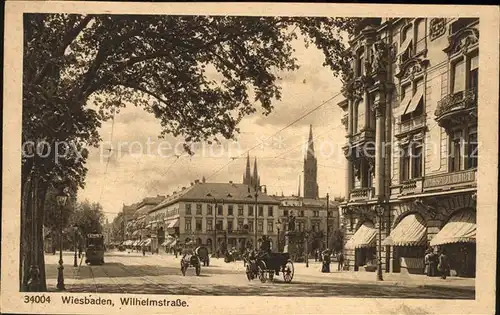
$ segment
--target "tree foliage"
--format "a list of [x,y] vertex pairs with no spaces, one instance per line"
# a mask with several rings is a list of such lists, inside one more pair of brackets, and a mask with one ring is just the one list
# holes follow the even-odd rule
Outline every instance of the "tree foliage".
[[103,229],[103,225],[105,217],[103,210],[102,205],[98,203],[92,203],[86,199],[84,202],[78,203],[73,216],[71,219],[71,226],[75,225],[79,227],[80,232],[84,235],[91,233],[101,233]]

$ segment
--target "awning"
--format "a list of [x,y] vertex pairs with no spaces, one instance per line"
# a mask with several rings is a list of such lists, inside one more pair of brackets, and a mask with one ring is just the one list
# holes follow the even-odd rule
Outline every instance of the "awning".
[[139,234],[140,232],[140,230],[135,230],[132,234],[132,236],[135,236]]
[[406,111],[412,99],[412,96],[409,94],[405,96],[405,97],[401,102],[398,108],[396,108],[394,115],[396,117],[402,116]]
[[429,244],[433,246],[454,243],[475,243],[476,239],[476,219],[475,214],[472,210],[469,210],[456,213],[448,222],[434,237]]
[[385,240],[382,243],[382,245],[403,246],[412,246],[425,245],[426,241],[426,233],[427,229],[424,221],[422,217],[416,214],[411,214],[404,217]]
[[169,223],[167,227],[168,228],[172,228],[179,227],[179,219],[176,219],[170,222]]
[[175,240],[171,239],[167,239],[160,245],[163,246],[167,246]]
[[416,110],[416,109],[423,97],[423,87],[421,86],[419,87],[418,87],[416,92],[413,96],[403,115],[411,113]]
[[345,246],[346,249],[351,249],[375,246],[374,242],[376,238],[377,231],[374,227],[372,223],[368,222],[364,222],[359,228],[356,232],[348,241]]
[[144,240],[141,245],[142,246],[148,246],[150,245],[152,240],[149,238],[145,240]]
[[174,247],[175,245],[176,247],[177,241],[175,238],[174,241],[169,244],[169,247]]
[[135,240],[133,244],[131,245],[136,246],[140,243],[140,240],[136,240],[136,242]]

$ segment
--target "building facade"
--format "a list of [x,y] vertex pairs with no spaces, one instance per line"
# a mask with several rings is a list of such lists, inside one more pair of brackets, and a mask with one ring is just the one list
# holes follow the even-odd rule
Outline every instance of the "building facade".
[[387,272],[424,272],[423,258],[428,247],[448,253],[454,274],[472,277],[475,273],[476,186],[477,154],[477,96],[479,64],[479,20],[467,18],[392,18],[388,19],[366,18],[360,22],[356,34],[350,41],[351,71],[346,76],[343,92],[345,99],[338,104],[346,112],[341,121],[345,124],[347,141],[344,150],[347,160],[346,186],[347,201],[341,205],[343,226],[346,234],[346,257],[354,271],[376,264],[380,255],[383,270]]
[[262,191],[257,191],[257,199],[255,189],[249,185],[232,183],[211,183],[201,182],[197,180],[189,187],[183,187],[181,191],[175,192],[151,210],[149,216],[163,217],[166,232],[182,244],[192,241],[200,245],[205,245],[213,251],[234,247],[240,249],[247,247],[254,247],[256,237],[257,241],[264,235],[269,236],[275,245],[277,240],[277,227],[279,202]]

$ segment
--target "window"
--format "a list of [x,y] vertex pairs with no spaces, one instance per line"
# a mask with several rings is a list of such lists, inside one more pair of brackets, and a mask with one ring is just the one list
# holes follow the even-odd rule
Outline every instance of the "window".
[[364,66],[365,68],[365,59],[364,48],[359,49],[357,55],[357,60],[356,74],[358,77],[364,75],[365,71]]
[[238,220],[237,225],[237,230],[241,231],[242,229],[243,231],[243,220]]
[[222,205],[218,205],[217,214],[221,216],[223,215],[223,207]]
[[238,205],[238,216],[243,216],[244,214],[244,209],[243,205]]
[[319,211],[315,211],[317,210],[313,211],[313,216],[315,217],[319,217]]
[[456,61],[452,66],[453,83],[452,88],[452,93],[456,93],[464,90],[465,88],[465,83],[464,79],[465,75],[465,63],[463,59]]
[[272,233],[273,231],[274,222],[273,221],[269,221],[268,219],[267,224],[267,232],[268,232]]
[[187,231],[191,231],[192,229],[192,224],[191,219],[190,217],[186,217],[185,220],[185,230]]
[[299,213],[300,218],[301,217],[304,217],[304,210],[301,210]]
[[207,224],[207,231],[213,231],[213,220],[209,219],[208,218],[206,222]]
[[259,222],[258,220],[258,232],[263,232],[264,228],[263,229],[264,223],[261,219]]
[[202,215],[202,204],[196,204],[196,215]]
[[356,117],[356,125],[355,123],[356,128],[355,133],[360,132],[365,128],[365,103],[362,101],[358,101],[356,107],[356,112],[357,110]]
[[479,62],[479,58],[478,54],[474,54],[476,55],[472,55],[470,59],[469,70],[468,86],[469,88],[477,90],[478,86],[478,82]]
[[207,207],[207,215],[213,215],[212,211],[213,209],[212,205],[208,204]]
[[228,205],[228,216],[233,216],[233,205]]
[[462,156],[463,138],[463,131],[461,130],[457,130],[455,131],[454,131],[451,137],[450,146],[450,171],[452,172],[456,171],[463,170],[463,160]]
[[413,145],[412,156],[411,155],[412,164],[412,178],[421,178],[422,176],[422,145],[421,143],[417,143]]
[[258,216],[263,216],[264,214],[263,215],[264,211],[263,206],[259,206],[258,211]]
[[254,206],[250,205],[248,207],[248,216],[253,216],[254,214],[253,207]]
[[233,229],[233,220],[229,220],[227,221],[228,227],[227,225],[227,229],[230,233]]
[[186,204],[185,207],[186,215],[191,215],[191,204]]
[[288,210],[283,210],[283,216],[287,217],[289,214]]
[[423,114],[423,96],[424,82],[423,78],[419,78],[406,85],[402,86],[401,91],[402,95],[401,110],[401,122],[405,122],[420,116]]
[[469,134],[467,146],[468,151],[467,160],[467,167],[468,169],[473,168],[477,168],[478,159],[478,155],[477,148],[478,150],[477,133],[477,127],[473,127],[469,128]]
[[413,47],[414,43],[413,36],[413,29],[412,24],[409,24],[402,29],[401,34],[401,41],[400,48],[399,53],[400,51],[401,57],[400,62],[403,63],[408,60],[413,56],[413,51],[414,51]]
[[424,19],[418,19],[416,22],[415,31],[416,29],[416,51],[417,53],[423,51],[425,48],[425,40],[426,36],[425,31],[426,24]]
[[299,222],[298,223],[298,231],[300,232],[304,232],[305,230],[305,222],[301,222],[303,221]]
[[221,220],[217,220],[216,227],[216,229],[220,231],[221,230],[223,230],[223,221]]
[[252,220],[248,220],[248,221],[247,225],[248,223],[249,232],[253,232],[254,230],[254,221]]
[[402,147],[401,166],[401,181],[405,181],[409,179],[410,175],[410,146],[406,145]]
[[268,217],[273,217],[273,206],[268,206]]
[[196,227],[195,225],[196,231],[202,231],[202,221],[201,219],[197,219],[196,222]]

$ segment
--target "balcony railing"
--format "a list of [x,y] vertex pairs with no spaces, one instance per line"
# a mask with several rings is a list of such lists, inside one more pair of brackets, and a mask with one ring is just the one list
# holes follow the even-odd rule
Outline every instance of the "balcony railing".
[[350,201],[365,201],[373,198],[374,193],[374,189],[371,187],[368,187],[364,188],[356,188],[351,191],[350,196]]
[[437,188],[447,188],[445,189],[454,188],[460,188],[464,186],[476,186],[476,169],[467,170],[431,176],[424,178],[423,185],[423,190],[433,190]]
[[406,121],[402,121],[402,122],[398,124],[397,133],[398,134],[404,134],[408,132],[412,131],[425,127],[425,123],[426,123],[424,114],[420,116],[416,117]]
[[441,126],[445,126],[450,122],[449,119],[454,117],[457,115],[461,115],[468,114],[469,110],[473,108],[477,107],[477,89],[474,88],[447,95],[442,100],[438,101],[437,108],[435,112],[436,120]]
[[406,195],[420,193],[422,192],[422,179],[411,179],[402,183],[400,187],[400,195]]

